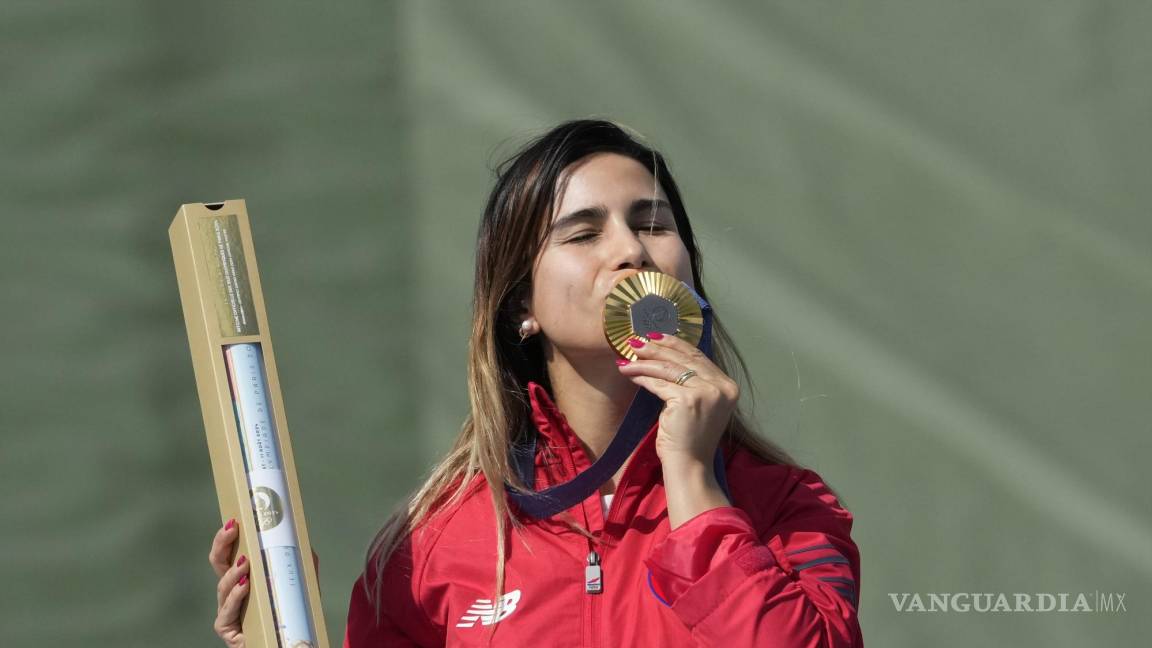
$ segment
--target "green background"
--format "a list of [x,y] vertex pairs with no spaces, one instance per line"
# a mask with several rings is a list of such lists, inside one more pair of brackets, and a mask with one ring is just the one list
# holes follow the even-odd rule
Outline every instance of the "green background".
[[[853,533],[863,556],[861,620],[869,646],[1119,646],[1145,643],[1152,628],[1152,501],[1147,476],[1152,376],[1152,182],[1152,5],[1141,2],[459,2],[38,2],[6,0],[0,10],[0,187],[4,188],[0,247],[0,622],[6,646],[213,646],[214,579],[204,557],[219,520],[166,231],[180,203],[247,198],[312,537],[320,555],[329,630],[338,646],[349,592],[369,538],[388,512],[448,447],[466,410],[464,370],[474,237],[495,162],[528,137],[563,119],[602,115],[635,128],[668,154],[704,248],[706,282],[752,368],[760,428],[829,480],[858,519]],[[1127,613],[908,614],[895,611],[889,592],[1089,592],[1126,592]]]

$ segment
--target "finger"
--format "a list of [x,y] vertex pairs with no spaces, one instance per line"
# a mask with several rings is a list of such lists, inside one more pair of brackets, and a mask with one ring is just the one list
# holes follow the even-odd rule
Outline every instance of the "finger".
[[[659,360],[648,360],[640,359],[620,367],[620,372],[626,376],[647,376],[674,384],[688,369],[683,365],[671,362]],[[681,385],[686,387],[691,382],[698,380],[705,380],[697,374],[692,376]]]
[[[680,360],[684,367],[696,371],[695,375],[686,380],[683,384],[697,389],[704,388],[713,388],[718,390],[720,396],[726,400],[735,401],[740,397],[740,386],[699,349],[687,342],[675,336],[660,336],[637,350],[637,358],[664,358],[668,352],[677,351],[683,354]],[[681,375],[677,374],[673,382]]]
[[650,392],[662,400],[666,402],[676,397],[684,388],[662,379],[644,375],[636,375],[632,376],[628,376],[631,381]]
[[250,565],[246,556],[241,555],[233,566],[225,572],[218,582],[217,587],[217,601],[218,607],[222,606],[227,595],[241,579],[247,577],[250,572]]
[[217,531],[213,540],[209,555],[209,561],[218,577],[223,576],[231,565],[231,559],[239,533],[238,524],[232,519]]
[[709,358],[700,351],[686,342],[674,336],[664,336],[661,338],[652,340],[639,347],[634,347],[637,358],[644,359],[662,360],[673,362],[696,371],[698,375],[714,381],[724,374]]
[[241,631],[241,609],[250,589],[250,583],[246,577],[242,582],[238,582],[230,589],[220,605],[214,625],[214,629],[218,635],[230,641],[235,641],[235,635]]

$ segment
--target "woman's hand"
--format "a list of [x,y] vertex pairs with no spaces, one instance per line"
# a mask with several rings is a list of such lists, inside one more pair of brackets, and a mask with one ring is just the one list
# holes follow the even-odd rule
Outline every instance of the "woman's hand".
[[[697,348],[676,337],[652,333],[647,344],[635,339],[636,361],[619,365],[620,372],[635,383],[663,400],[665,405],[660,416],[655,448],[662,464],[670,528],[674,529],[703,512],[716,508],[732,505],[717,482],[713,462],[721,438],[736,408],[740,391],[738,385]],[[688,371],[695,372],[685,379],[680,379]]]
[[217,587],[217,604],[218,610],[214,625],[215,632],[221,637],[228,648],[243,648],[245,644],[241,626],[241,609],[250,589],[248,575],[250,567],[247,556],[241,555],[233,562],[231,558],[239,535],[239,530],[235,520],[230,520],[215,535],[209,555],[209,561],[219,580]]
[[[656,443],[657,453],[663,463],[696,462],[711,466],[722,435],[735,411],[740,393],[739,386],[697,348],[677,337],[651,333],[649,344],[633,338],[637,360],[620,366],[621,373],[666,402],[660,417]],[[690,369],[696,373],[677,386],[676,380]]]
[[[245,641],[241,626],[241,612],[243,604],[250,591],[250,584],[248,579],[250,567],[247,556],[241,555],[233,562],[231,558],[239,535],[238,523],[233,519],[228,521],[215,535],[209,555],[209,561],[219,579],[217,587],[217,600],[218,612],[213,628],[229,648],[244,648]],[[312,557],[317,577],[319,576],[319,557],[313,550]]]

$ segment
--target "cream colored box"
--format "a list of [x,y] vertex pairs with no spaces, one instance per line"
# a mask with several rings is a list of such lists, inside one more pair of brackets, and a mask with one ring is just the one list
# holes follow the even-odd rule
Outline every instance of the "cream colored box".
[[250,558],[250,595],[243,614],[243,628],[248,648],[297,648],[328,645],[317,579],[303,509],[245,201],[233,200],[220,203],[193,203],[182,205],[169,229],[170,238],[222,521],[235,518],[240,528],[238,552]]

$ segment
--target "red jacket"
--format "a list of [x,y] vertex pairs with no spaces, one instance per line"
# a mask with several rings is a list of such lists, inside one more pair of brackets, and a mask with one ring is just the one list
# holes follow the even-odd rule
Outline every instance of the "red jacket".
[[[742,448],[725,445],[726,477],[734,505],[702,512],[670,533],[660,461],[655,452],[655,425],[631,456],[605,520],[600,498],[595,494],[567,511],[599,539],[597,543],[569,529],[558,517],[541,520],[525,518],[525,531],[509,533],[504,604],[497,610],[490,600],[495,584],[496,548],[494,516],[486,482],[478,475],[463,502],[435,513],[407,539],[386,566],[383,590],[383,618],[378,623],[365,593],[363,574],[353,588],[344,648],[480,646],[495,623],[492,646],[602,647],[687,646],[721,647],[842,648],[863,646],[856,610],[860,578],[858,550],[850,537],[852,517],[812,470],[766,464]],[[531,383],[529,393],[540,440],[536,461],[536,489],[566,481],[591,465],[579,441],[542,387]],[[600,555],[603,586],[600,594],[585,594],[585,567],[592,548]]]

